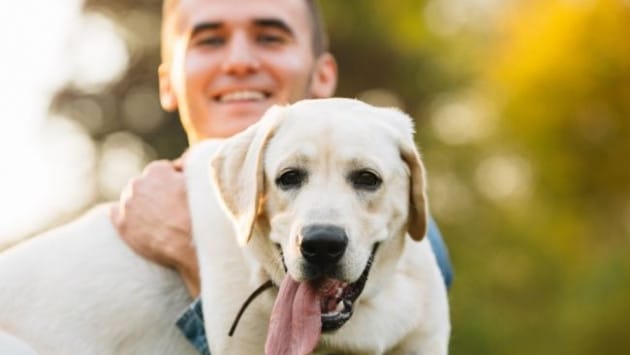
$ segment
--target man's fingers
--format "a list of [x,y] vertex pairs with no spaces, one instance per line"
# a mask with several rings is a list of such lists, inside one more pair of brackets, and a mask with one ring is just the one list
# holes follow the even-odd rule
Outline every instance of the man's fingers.
[[163,175],[174,171],[179,172],[183,171],[183,158],[179,158],[173,161],[166,160],[162,160],[154,161],[147,165],[144,170],[142,175],[143,177],[154,176],[165,176]]

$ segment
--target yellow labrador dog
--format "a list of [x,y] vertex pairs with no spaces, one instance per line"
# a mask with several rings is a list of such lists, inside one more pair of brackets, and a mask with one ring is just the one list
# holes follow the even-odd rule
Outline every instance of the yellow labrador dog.
[[[330,99],[301,102],[292,106],[272,108],[258,124],[227,141],[210,141],[194,146],[185,163],[195,241],[199,251],[206,330],[213,355],[330,353],[357,354],[446,354],[450,326],[446,292],[429,244],[425,241],[426,215],[423,169],[413,143],[411,121],[399,111],[375,108],[354,100]],[[191,300],[176,272],[143,260],[124,246],[107,217],[106,206],[100,206],[73,222],[0,253],[0,354],[198,354],[173,324]],[[252,301],[235,323],[244,301],[263,283],[277,285]]]
[[[271,108],[259,123],[212,149],[219,149],[207,171],[201,163],[192,164],[210,175],[211,187],[192,183],[193,228],[199,250],[206,329],[212,354],[265,354],[272,355],[333,354],[447,354],[450,327],[446,290],[428,240],[424,239],[427,221],[424,169],[414,144],[411,119],[397,110],[373,107],[352,99],[303,100],[291,106]],[[276,286],[253,299],[239,320],[235,318],[245,301],[256,288],[269,280]],[[234,225],[208,215],[219,215],[222,211],[212,202],[218,198]],[[208,157],[201,154],[190,159],[205,161]],[[236,239],[228,238],[235,231]]]

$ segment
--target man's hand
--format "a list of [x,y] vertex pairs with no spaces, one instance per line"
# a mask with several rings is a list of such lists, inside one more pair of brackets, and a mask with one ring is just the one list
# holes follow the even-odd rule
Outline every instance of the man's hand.
[[110,219],[127,245],[138,254],[150,260],[175,269],[180,273],[190,293],[194,297],[198,296],[200,287],[199,274],[196,251],[192,243],[190,214],[188,207],[185,179],[180,163],[163,160],[150,163],[145,169],[142,175],[131,180],[122,193],[119,204],[112,207],[110,211]]

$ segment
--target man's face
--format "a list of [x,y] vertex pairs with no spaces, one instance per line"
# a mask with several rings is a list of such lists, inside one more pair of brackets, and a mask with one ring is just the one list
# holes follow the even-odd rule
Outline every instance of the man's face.
[[178,109],[191,143],[206,138],[230,136],[244,129],[258,120],[267,108],[274,104],[289,103],[307,97],[324,97],[332,95],[336,84],[336,65],[329,53],[316,58],[312,50],[312,32],[307,6],[303,0],[182,0],[173,14],[173,21],[167,29],[170,52],[160,69],[160,93],[163,107],[168,110]]

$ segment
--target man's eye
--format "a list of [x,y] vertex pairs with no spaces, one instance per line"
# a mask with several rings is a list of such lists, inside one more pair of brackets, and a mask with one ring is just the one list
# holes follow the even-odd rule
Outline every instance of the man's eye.
[[302,169],[290,169],[283,172],[280,176],[276,178],[275,182],[277,186],[283,190],[295,189],[300,187],[306,182],[307,176],[307,172]]
[[378,189],[382,183],[382,179],[375,173],[369,170],[363,169],[361,170],[354,171],[349,175],[348,179],[355,189],[365,190],[370,191],[374,191]]
[[205,46],[216,47],[223,45],[225,42],[225,38],[224,38],[220,36],[207,36],[194,41],[195,45],[201,46]]
[[285,42],[284,38],[282,36],[271,34],[261,34],[257,36],[257,39],[258,43],[265,44],[279,44]]

